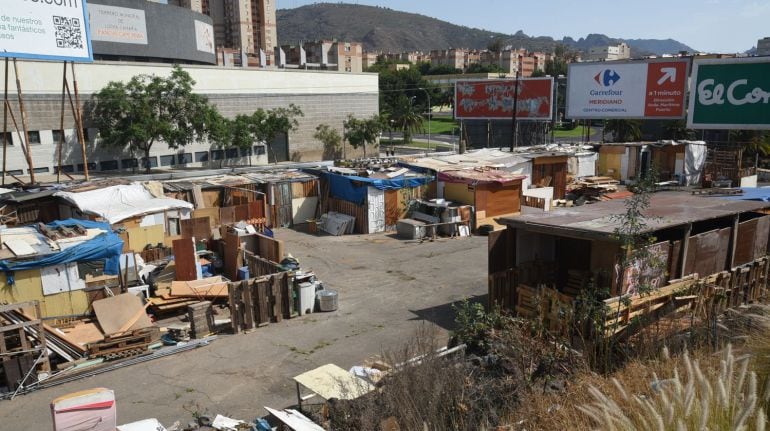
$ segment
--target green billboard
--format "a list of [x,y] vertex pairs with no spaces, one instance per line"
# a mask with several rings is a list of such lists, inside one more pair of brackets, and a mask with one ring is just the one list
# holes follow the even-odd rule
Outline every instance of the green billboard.
[[688,114],[688,127],[698,129],[770,129],[770,57],[752,57],[744,58],[694,60],[690,89],[690,100]]

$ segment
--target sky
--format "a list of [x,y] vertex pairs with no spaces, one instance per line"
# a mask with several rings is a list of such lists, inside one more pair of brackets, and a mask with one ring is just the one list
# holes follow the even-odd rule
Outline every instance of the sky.
[[[368,0],[349,0],[345,2],[387,7],[396,10],[422,14],[457,24],[510,34],[521,30],[529,36],[550,36],[558,40],[567,35],[576,39],[591,33],[602,33],[614,38],[635,39],[675,39],[701,52],[724,53],[743,52],[756,45],[758,39],[770,36],[770,0],[552,0],[548,1],[532,0],[390,0],[386,1]],[[292,8],[318,2],[303,0],[277,0],[278,9]]]

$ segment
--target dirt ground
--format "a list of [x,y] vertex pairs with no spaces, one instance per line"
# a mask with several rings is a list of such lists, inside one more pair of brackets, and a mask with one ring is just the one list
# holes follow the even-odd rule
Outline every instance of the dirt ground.
[[296,392],[292,377],[321,365],[333,363],[347,369],[369,357],[400,346],[423,324],[432,325],[445,337],[453,322],[452,303],[470,297],[486,301],[486,237],[447,239],[421,243],[399,240],[389,234],[338,237],[316,236],[281,228],[275,235],[286,242],[286,250],[299,259],[303,269],[313,269],[326,286],[339,292],[339,311],[331,313],[316,313],[266,326],[248,334],[221,336],[208,346],[17,397],[11,401],[0,401],[0,430],[47,430],[52,429],[49,402],[64,394],[95,387],[105,387],[115,390],[119,424],[155,417],[167,426],[180,419],[184,425],[191,420],[193,412],[208,412],[248,420],[265,415],[264,406],[279,408],[296,404]]

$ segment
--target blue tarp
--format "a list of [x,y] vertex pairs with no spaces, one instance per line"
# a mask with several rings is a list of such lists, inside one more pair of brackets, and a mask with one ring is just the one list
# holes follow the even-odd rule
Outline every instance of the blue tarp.
[[377,179],[355,176],[347,176],[330,173],[322,173],[328,181],[330,186],[330,193],[332,197],[342,199],[360,205],[366,201],[368,186],[374,187],[380,190],[398,190],[404,188],[412,188],[427,184],[433,181],[434,177],[412,177],[408,178],[403,176],[392,179]]
[[69,227],[79,225],[88,229],[97,228],[106,231],[90,240],[71,247],[59,252],[40,256],[36,259],[22,260],[0,260],[0,270],[6,273],[8,284],[13,284],[12,272],[17,271],[75,262],[84,262],[98,260],[104,260],[104,273],[110,275],[119,275],[119,259],[122,252],[123,242],[118,235],[113,232],[109,224],[85,220],[68,219],[51,223],[46,226],[54,228],[61,226]]
[[754,188],[747,187],[743,188],[742,187],[743,193],[742,195],[728,196],[722,197],[723,199],[736,200],[750,200],[759,201],[770,202],[770,188]]

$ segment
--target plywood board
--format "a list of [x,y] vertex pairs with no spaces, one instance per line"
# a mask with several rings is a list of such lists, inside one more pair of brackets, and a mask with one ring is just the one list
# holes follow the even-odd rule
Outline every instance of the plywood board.
[[156,246],[158,244],[163,244],[165,239],[164,225],[154,225],[156,226],[140,227],[127,229],[129,247],[129,251],[140,252],[148,245]]
[[198,241],[203,240],[207,240],[210,238],[211,228],[210,218],[206,217],[197,217],[186,220],[180,220],[182,237],[185,238],[194,238]]
[[82,290],[45,296],[43,295],[41,275],[38,269],[15,271],[13,285],[8,285],[5,273],[0,273],[0,303],[16,303],[36,300],[40,302],[42,317],[49,317],[86,314],[89,310],[89,304],[86,293]]
[[[103,332],[108,335],[122,331],[139,329],[153,326],[152,322],[145,312],[145,308],[140,298],[132,294],[127,293],[95,301],[92,305],[99,324]],[[122,329],[133,320],[136,321],[126,329]]]
[[210,227],[213,228],[219,226],[220,222],[220,208],[200,208],[192,211],[192,218],[209,217]]
[[221,276],[217,276],[191,281],[172,281],[170,291],[171,296],[178,297],[180,296],[185,297],[208,298],[219,297],[224,298],[228,297],[228,282],[224,281]]
[[221,205],[220,190],[204,190],[202,192],[203,202],[206,208],[220,207]]
[[104,340],[104,335],[96,323],[89,323],[81,322],[70,328],[62,330],[66,335],[67,340],[84,348],[89,343],[98,342]]
[[191,239],[185,238],[173,241],[173,249],[175,258],[176,280],[182,281],[197,280],[197,265],[198,261],[196,256],[194,244]]

